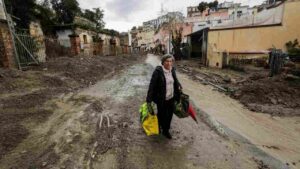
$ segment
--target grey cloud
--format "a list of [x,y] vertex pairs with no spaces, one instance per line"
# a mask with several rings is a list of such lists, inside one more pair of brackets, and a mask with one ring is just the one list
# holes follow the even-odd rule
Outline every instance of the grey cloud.
[[129,20],[129,16],[135,12],[142,10],[144,8],[145,8],[146,3],[145,2],[147,1],[139,0],[113,0],[106,3],[106,10],[109,10],[110,12],[115,14],[115,18],[112,19],[115,19],[125,21]]

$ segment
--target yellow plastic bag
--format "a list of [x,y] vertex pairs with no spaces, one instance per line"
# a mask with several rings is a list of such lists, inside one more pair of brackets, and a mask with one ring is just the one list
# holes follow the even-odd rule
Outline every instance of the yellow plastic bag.
[[142,124],[144,130],[147,136],[153,135],[157,135],[159,134],[158,119],[156,115],[151,115],[149,112],[147,116],[145,119]]

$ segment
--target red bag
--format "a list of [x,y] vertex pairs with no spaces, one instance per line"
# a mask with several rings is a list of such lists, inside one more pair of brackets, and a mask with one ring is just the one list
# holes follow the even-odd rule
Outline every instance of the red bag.
[[195,123],[198,123],[196,117],[196,113],[191,104],[189,104],[188,112],[191,117],[197,122]]

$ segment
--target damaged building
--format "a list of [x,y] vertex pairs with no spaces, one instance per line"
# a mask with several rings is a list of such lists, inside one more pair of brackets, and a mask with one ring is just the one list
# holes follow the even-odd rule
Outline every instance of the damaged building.
[[237,59],[245,59],[249,60],[257,58],[262,58],[267,61],[269,55],[270,49],[274,47],[286,51],[286,47],[285,44],[296,39],[300,39],[299,22],[300,18],[297,12],[300,11],[300,0],[288,0],[270,4],[260,11],[254,14],[250,17],[246,15],[227,20],[221,23],[212,27],[199,30],[189,35],[190,53],[190,57],[200,57],[204,65],[221,68],[231,63]]

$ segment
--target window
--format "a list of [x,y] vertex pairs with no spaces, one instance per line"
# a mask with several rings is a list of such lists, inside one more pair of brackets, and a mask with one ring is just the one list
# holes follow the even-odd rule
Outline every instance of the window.
[[89,43],[87,41],[87,35],[83,35],[84,44],[85,44]]
[[242,11],[237,11],[237,17],[243,16],[242,15]]

